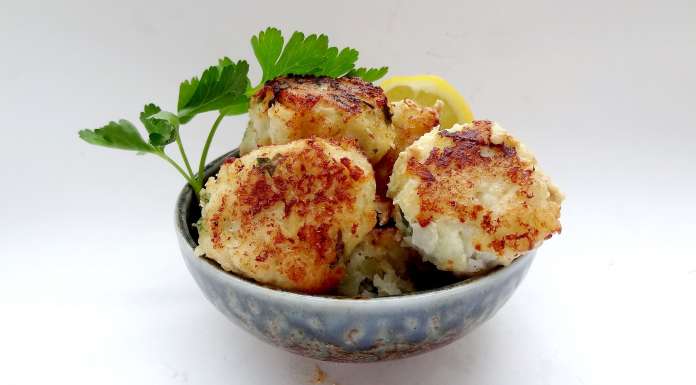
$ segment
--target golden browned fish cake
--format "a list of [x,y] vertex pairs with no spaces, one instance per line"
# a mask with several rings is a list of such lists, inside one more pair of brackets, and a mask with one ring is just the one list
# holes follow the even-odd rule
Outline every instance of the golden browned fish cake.
[[339,286],[339,294],[353,297],[358,296],[367,297],[396,295],[414,291],[414,286],[408,274],[408,265],[411,260],[418,257],[417,251],[401,244],[402,236],[398,229],[392,228],[376,228],[369,232],[365,238],[353,251],[348,262],[346,275]]
[[405,241],[419,250],[422,256],[440,269],[466,274],[484,271],[498,265],[507,265],[520,254],[538,247],[542,242],[561,230],[559,219],[562,194],[538,168],[536,161],[523,145],[495,123],[488,121],[476,121],[470,124],[460,125],[441,131],[435,129],[423,136],[402,152],[396,161],[389,185],[388,195],[397,207],[397,224],[405,234]]
[[357,140],[366,157],[374,164],[390,149],[394,141],[394,132],[389,123],[389,112],[386,98],[381,88],[377,87],[358,78],[348,77],[337,78],[319,77],[281,77],[270,81],[252,97],[249,110],[249,123],[240,148],[241,153],[245,154],[258,147],[273,144],[283,144],[295,140],[315,136],[319,137],[339,139],[343,137]]
[[409,99],[390,103],[390,110],[392,114],[392,124],[395,134],[394,146],[390,149],[374,167],[377,186],[377,191],[380,196],[386,195],[387,185],[395,162],[398,157],[400,152],[424,134],[430,131],[435,127],[439,125],[439,109],[442,103],[439,100],[434,107],[423,107],[414,101]]
[[210,178],[201,194],[202,218],[199,226],[200,238],[196,253],[217,261],[223,268],[263,283],[290,290],[312,293],[326,292],[336,288],[345,273],[345,258],[375,225],[376,215],[374,203],[375,185],[372,167],[353,141],[332,142],[319,138],[297,140],[287,144],[263,147],[237,159],[226,160],[216,177]]

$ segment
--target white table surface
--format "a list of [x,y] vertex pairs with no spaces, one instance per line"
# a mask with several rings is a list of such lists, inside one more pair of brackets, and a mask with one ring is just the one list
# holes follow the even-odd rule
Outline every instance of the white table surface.
[[[412,2],[373,1],[344,4],[303,2],[84,1],[44,2],[3,1],[0,17],[0,133],[0,218],[0,384],[69,384],[310,384],[316,364],[327,373],[327,383],[350,384],[693,384],[696,352],[696,234],[696,3],[692,1],[546,1]],[[358,365],[322,363],[286,353],[259,342],[230,323],[205,300],[183,265],[175,239],[172,218],[175,196],[183,180],[159,159],[89,146],[77,140],[77,129],[96,127],[114,118],[136,120],[143,103],[153,101],[173,110],[180,81],[196,74],[222,56],[252,59],[248,38],[267,25],[329,34],[334,44],[358,47],[365,65],[390,65],[392,74],[436,73],[448,79],[469,99],[477,117],[496,120],[526,143],[567,196],[562,212],[563,232],[543,246],[529,274],[509,303],[490,321],[455,344],[429,354],[400,361]],[[211,152],[215,156],[239,144],[244,118],[226,118]],[[196,159],[213,116],[207,115],[184,127],[183,139]],[[258,78],[258,65],[252,64],[254,80]]]

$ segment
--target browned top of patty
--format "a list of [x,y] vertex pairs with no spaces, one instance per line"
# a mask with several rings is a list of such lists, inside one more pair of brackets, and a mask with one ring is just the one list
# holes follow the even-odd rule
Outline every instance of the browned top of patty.
[[270,96],[269,105],[280,103],[297,111],[308,111],[320,102],[325,103],[348,113],[357,114],[367,109],[382,109],[388,118],[387,99],[381,88],[356,77],[344,77],[338,78],[303,76],[285,76],[268,81],[264,86],[254,97],[254,102],[258,102]]
[[[554,233],[560,233],[560,205],[563,199],[562,194],[538,168],[536,160],[519,141],[491,121],[479,120],[463,125],[456,125],[450,129],[429,132],[401,153],[390,181],[390,195],[419,226],[426,227],[441,218],[454,218],[463,224],[473,225],[477,231],[469,235],[477,251],[493,252],[508,262],[520,253],[530,250]],[[418,181],[414,195],[397,197],[408,181]]]
[[351,141],[331,141],[320,138],[311,138],[280,145],[266,146],[239,158],[230,158],[224,162],[217,175],[206,183],[205,194],[209,197],[202,210],[203,226],[199,239],[200,251],[221,264],[224,269],[238,272],[252,279],[286,289],[307,292],[326,292],[336,286],[345,273],[343,259],[375,224],[374,197],[374,181],[371,166]]

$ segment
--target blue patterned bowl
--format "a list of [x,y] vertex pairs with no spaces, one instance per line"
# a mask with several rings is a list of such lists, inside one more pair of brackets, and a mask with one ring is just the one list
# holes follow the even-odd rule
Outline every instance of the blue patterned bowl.
[[[297,294],[268,287],[224,271],[215,262],[193,255],[197,236],[192,225],[201,214],[191,187],[186,186],[179,195],[176,206],[175,219],[179,243],[187,267],[208,300],[234,323],[266,342],[304,356],[320,360],[350,362],[367,362],[401,358],[429,351],[455,341],[494,315],[509,298],[525,275],[533,260],[534,251],[522,256],[509,265],[482,276],[432,290],[405,295],[372,299],[350,299],[335,297]],[[235,150],[211,162],[206,171],[207,176],[215,174],[224,158],[239,154]]]

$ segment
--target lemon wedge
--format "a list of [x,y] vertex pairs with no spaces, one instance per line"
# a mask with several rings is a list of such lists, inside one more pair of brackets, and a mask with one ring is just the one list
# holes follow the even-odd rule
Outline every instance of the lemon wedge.
[[432,106],[440,99],[444,104],[440,112],[440,126],[444,128],[449,128],[458,123],[467,123],[473,121],[473,115],[469,106],[465,100],[450,83],[438,76],[434,75],[416,75],[414,76],[395,76],[384,80],[380,84],[390,102],[398,101],[408,98],[413,100],[421,105]]

